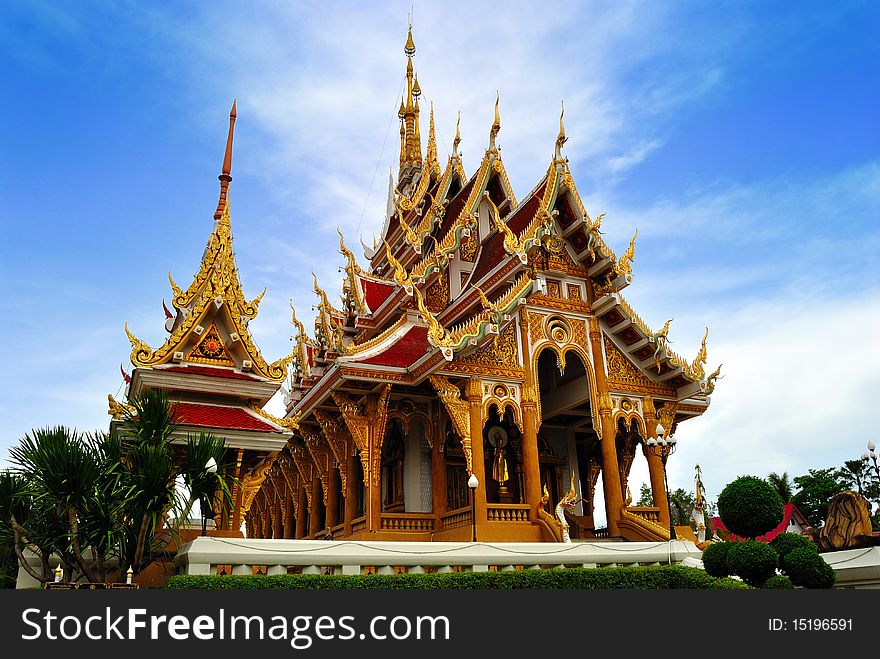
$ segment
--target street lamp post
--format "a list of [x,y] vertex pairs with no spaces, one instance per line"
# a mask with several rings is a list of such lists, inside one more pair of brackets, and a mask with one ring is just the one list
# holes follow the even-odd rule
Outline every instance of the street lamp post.
[[[202,536],[206,536],[208,515],[212,514],[211,503],[210,499],[207,495],[203,495],[203,499],[201,503],[202,521]],[[207,474],[216,475],[218,468],[217,462],[214,457],[211,457],[205,465],[205,470]]]
[[650,452],[660,458],[663,470],[664,480],[664,485],[667,497],[667,508],[669,516],[669,525],[670,539],[676,539],[676,536],[671,511],[671,505],[666,466],[668,457],[674,453],[677,446],[677,441],[673,435],[658,423],[657,430],[660,439],[650,438],[646,443]]
[[[873,441],[869,441],[867,445],[868,451],[862,454],[861,459],[867,465],[869,460],[873,463],[873,467],[878,483],[878,487],[880,487],[880,464],[878,464],[878,454],[876,451],[876,447]],[[878,507],[880,507],[880,491],[877,494]]]
[[477,538],[476,531],[475,499],[475,493],[478,486],[479,482],[475,474],[471,474],[467,482],[468,487],[470,490],[472,521],[472,527],[473,531],[472,536],[472,541],[476,542]]

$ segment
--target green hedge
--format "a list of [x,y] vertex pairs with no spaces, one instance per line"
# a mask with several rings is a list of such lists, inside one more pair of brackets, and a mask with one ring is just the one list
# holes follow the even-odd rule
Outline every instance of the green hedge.
[[386,575],[257,575],[207,576],[177,575],[169,578],[168,589],[346,589],[384,590],[389,589],[680,589],[738,589],[748,587],[735,579],[719,579],[711,576],[701,569],[682,566],[644,566],[646,567],[576,568],[495,572],[474,572]]

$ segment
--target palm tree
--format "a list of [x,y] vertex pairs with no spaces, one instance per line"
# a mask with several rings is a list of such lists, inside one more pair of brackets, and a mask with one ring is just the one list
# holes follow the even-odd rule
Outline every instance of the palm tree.
[[[66,580],[76,580],[83,576],[91,582],[107,581],[111,559],[118,559],[119,576],[130,566],[137,573],[153,560],[154,551],[163,551],[177,535],[177,525],[187,518],[194,501],[201,500],[206,511],[215,503],[219,513],[231,503],[229,484],[223,474],[230,465],[224,465],[225,441],[207,432],[188,437],[183,447],[171,444],[176,430],[175,407],[163,390],[150,390],[132,400],[132,411],[113,434],[99,433],[84,435],[63,426],[34,430],[9,451],[14,470],[0,473],[0,538],[14,547],[21,566],[42,583],[53,579],[49,558],[58,557]],[[25,548],[39,557],[40,566],[37,570],[26,562]],[[190,491],[183,497],[177,492],[177,480],[181,478]],[[211,458],[218,466],[218,473],[209,473],[205,466]],[[169,533],[156,534],[162,528]]]
[[786,471],[780,475],[772,471],[765,480],[775,489],[782,499],[784,504],[791,503],[794,494],[793,489],[793,485]]

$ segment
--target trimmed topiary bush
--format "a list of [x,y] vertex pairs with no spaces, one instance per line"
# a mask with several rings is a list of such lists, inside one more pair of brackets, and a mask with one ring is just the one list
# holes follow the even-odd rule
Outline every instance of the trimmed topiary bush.
[[762,586],[763,589],[794,589],[795,586],[789,577],[782,575],[774,575],[767,579]]
[[832,588],[836,578],[835,572],[819,553],[813,549],[806,547],[793,549],[786,555],[781,567],[795,585],[807,588]]
[[726,486],[719,496],[718,503],[718,511],[722,522],[731,533],[746,538],[755,538],[776,528],[782,520],[784,512],[784,505],[780,496],[764,479],[751,476],[741,476]]
[[728,550],[728,567],[730,572],[742,578],[746,583],[755,587],[759,587],[770,577],[775,574],[778,563],[778,556],[775,550],[767,543],[751,540],[740,542],[733,542]]
[[731,573],[728,564],[728,551],[732,543],[728,542],[719,542],[710,544],[703,552],[702,559],[704,568],[709,575],[716,577],[728,577]]
[[805,548],[811,549],[818,553],[818,549],[809,537],[790,532],[785,532],[777,535],[769,544],[776,550],[780,560],[781,565],[784,561],[784,557],[794,549]]

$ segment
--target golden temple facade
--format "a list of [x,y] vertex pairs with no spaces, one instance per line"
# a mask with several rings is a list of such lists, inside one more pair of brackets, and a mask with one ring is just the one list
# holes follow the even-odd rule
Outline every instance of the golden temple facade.
[[[669,539],[669,515],[662,459],[647,447],[661,422],[668,436],[678,423],[705,412],[719,371],[707,374],[706,337],[692,360],[671,352],[666,342],[669,324],[654,332],[632,309],[620,292],[631,283],[637,233],[619,257],[601,237],[602,215],[592,219],[580,197],[563,151],[567,138],[562,114],[553,156],[543,177],[526,197],[517,200],[495,141],[502,127],[498,98],[486,149],[476,170],[468,176],[459,154],[459,130],[446,163],[439,162],[432,109],[425,151],[421,145],[419,101],[422,91],[412,65],[416,50],[410,29],[406,43],[406,87],[400,106],[400,164],[391,188],[381,241],[365,247],[363,266],[339,234],[345,267],[339,308],[314,279],[317,315],[311,335],[293,313],[295,347],[289,356],[267,364],[250,337],[247,323],[255,317],[260,298],[246,302],[232,257],[227,189],[230,179],[233,109],[215,224],[199,273],[185,292],[172,281],[176,314],[168,314],[169,341],[155,351],[129,333],[135,368],[128,395],[150,386],[168,388],[188,409],[193,426],[213,428],[236,454],[236,502],[233,514],[217,525],[234,533],[243,520],[248,537],[401,540],[561,541],[598,537],[655,540]],[[646,457],[655,507],[632,507],[626,482],[638,450]],[[228,430],[201,406],[240,410],[239,427]],[[285,418],[277,418],[262,409],[269,397],[284,386]],[[602,499],[607,527],[594,524],[596,499]]]

